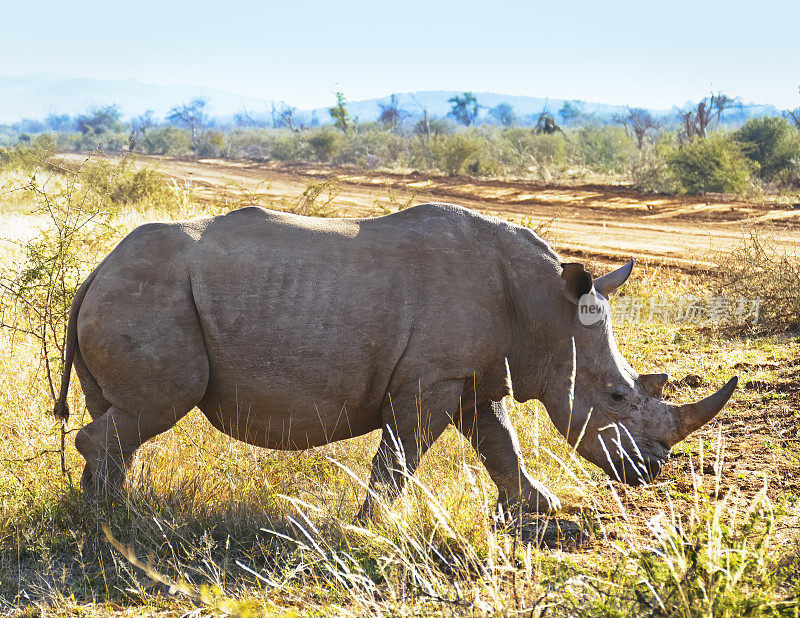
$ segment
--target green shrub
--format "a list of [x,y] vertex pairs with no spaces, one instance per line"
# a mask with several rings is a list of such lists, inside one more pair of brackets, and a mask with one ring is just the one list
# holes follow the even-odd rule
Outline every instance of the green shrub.
[[331,128],[327,127],[315,131],[308,139],[308,143],[313,153],[315,159],[321,162],[329,162],[337,152],[341,134]]
[[305,135],[286,129],[250,129],[248,130],[238,130],[229,135],[228,150],[230,157],[261,161],[273,159],[281,161],[297,161],[309,158],[311,154]]
[[116,206],[135,206],[142,207],[155,206],[169,210],[181,201],[174,187],[163,174],[154,169],[146,167],[135,167],[132,159],[126,157],[118,164],[96,159],[89,161],[82,166],[79,172],[80,183],[103,201],[107,201]]
[[96,107],[90,109],[87,113],[77,116],[76,123],[78,130],[85,135],[91,135],[99,137],[109,134],[114,134],[122,132],[123,127],[120,121],[121,117],[121,111],[118,105],[108,105],[110,106]]
[[800,133],[783,117],[762,117],[749,119],[740,129],[733,134],[733,138],[741,145],[744,153],[749,159],[758,165],[757,174],[761,179],[770,181],[781,175],[785,178],[800,178]]
[[189,132],[187,130],[172,126],[149,129],[139,143],[139,147],[143,152],[153,155],[171,155],[180,156],[188,154],[193,146]]
[[572,157],[577,163],[597,172],[619,173],[625,171],[629,160],[636,150],[635,145],[622,127],[593,124],[587,124],[574,132],[570,133]]
[[452,176],[463,172],[468,159],[476,155],[483,145],[483,141],[473,134],[466,132],[460,132],[450,135],[440,135],[430,141],[430,151],[437,168]]
[[115,152],[124,152],[128,150],[129,144],[129,135],[126,133],[108,133],[98,134],[89,133],[85,134],[75,134],[73,141],[73,148],[77,150],[88,151]]
[[301,135],[290,131],[287,131],[275,137],[270,146],[269,153],[273,159],[280,161],[294,161],[301,160],[308,157],[309,149],[308,145]]
[[636,155],[632,157],[629,163],[631,180],[635,188],[644,192],[652,192],[664,194],[675,194],[682,193],[683,189],[669,164],[670,160],[677,150],[677,134],[673,132],[663,132],[656,140],[652,146],[647,145]]
[[546,179],[552,176],[553,172],[565,166],[567,159],[567,143],[564,135],[560,133],[553,134],[537,133],[531,129],[521,128],[511,128],[504,131],[501,136],[504,155],[504,162],[511,172],[524,174],[533,168],[537,171],[540,178]]
[[407,139],[381,126],[374,124],[370,125],[365,123],[357,126],[354,130],[342,135],[338,143],[337,153],[332,161],[336,164],[350,164],[370,168],[374,168],[382,166],[394,166],[402,164],[407,161]]
[[224,155],[227,150],[227,141],[225,135],[219,131],[211,130],[204,133],[198,138],[197,152],[198,156],[209,158],[217,158]]
[[668,168],[674,176],[680,192],[691,193],[710,192],[733,193],[742,194],[748,186],[750,181],[751,164],[743,154],[740,146],[722,133],[715,133],[704,139],[696,139],[674,151],[667,160]]
[[49,134],[38,135],[34,140],[9,148],[0,148],[0,169],[12,169],[30,172],[45,165],[49,156],[55,152],[56,148],[56,140],[54,136]]
[[7,328],[16,334],[32,338],[38,349],[38,357],[46,365],[48,378],[61,373],[67,317],[77,288],[99,260],[120,238],[119,230],[115,224],[114,214],[103,208],[103,203],[89,195],[72,179],[56,173],[42,182],[32,173],[26,185],[18,187],[33,197],[29,214],[36,217],[36,232],[29,239],[19,243],[19,259],[0,263],[0,329]]

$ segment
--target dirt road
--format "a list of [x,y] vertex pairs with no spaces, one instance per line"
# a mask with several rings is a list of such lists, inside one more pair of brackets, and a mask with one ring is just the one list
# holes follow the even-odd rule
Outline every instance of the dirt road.
[[[526,223],[531,226],[545,225],[554,244],[561,252],[609,258],[632,256],[647,261],[683,266],[707,266],[714,263],[714,253],[737,245],[747,230],[755,228],[773,234],[780,245],[800,255],[800,204],[771,202],[756,203],[740,201],[722,196],[682,197],[646,196],[624,187],[596,185],[553,186],[529,181],[439,177],[417,173],[355,172],[312,165],[266,164],[211,160],[187,161],[155,157],[139,157],[136,165],[152,165],[178,180],[190,182],[201,196],[211,199],[227,199],[235,203],[250,200],[269,205],[270,200],[294,200],[312,183],[330,182],[325,191],[334,191],[333,205],[346,216],[373,215],[405,205],[434,201],[451,202]],[[85,159],[82,155],[65,155],[64,164],[73,166]]]

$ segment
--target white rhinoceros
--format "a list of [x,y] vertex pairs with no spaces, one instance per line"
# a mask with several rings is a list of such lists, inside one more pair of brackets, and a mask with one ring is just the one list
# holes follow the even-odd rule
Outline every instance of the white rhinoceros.
[[87,461],[82,481],[89,495],[117,490],[134,452],[143,442],[168,429],[196,405],[217,429],[248,443],[275,449],[304,449],[382,429],[361,518],[370,516],[376,495],[394,498],[403,487],[404,469],[413,472],[425,452],[451,422],[470,440],[498,488],[501,506],[543,513],[560,507],[557,497],[529,476],[503,402],[510,380],[516,400],[541,399],[558,431],[585,457],[614,478],[636,486],[657,477],[671,447],[715,416],[731,396],[736,378],[701,402],[677,407],[662,400],[665,374],[639,375],[618,352],[606,310],[590,325],[579,319],[579,305],[587,299],[602,310],[608,296],[628,278],[633,262],[596,280],[579,264],[563,264],[550,246],[529,229],[451,205],[425,204],[383,217],[367,219],[319,219],[249,208],[212,218],[142,225],[130,233],[87,278],[74,298],[68,324],[66,366],[55,414],[67,417],[66,397],[73,361],[93,420],[78,432],[75,445]]

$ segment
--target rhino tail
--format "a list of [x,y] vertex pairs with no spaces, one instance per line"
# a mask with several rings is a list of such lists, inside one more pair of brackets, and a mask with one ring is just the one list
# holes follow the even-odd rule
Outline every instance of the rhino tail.
[[69,409],[67,401],[71,372],[77,346],[77,322],[79,312],[86,294],[102,264],[101,262],[86,279],[78,289],[72,302],[68,318],[67,329],[64,347],[65,351],[64,364],[59,395],[54,407],[53,413],[56,418],[67,421],[69,417]]

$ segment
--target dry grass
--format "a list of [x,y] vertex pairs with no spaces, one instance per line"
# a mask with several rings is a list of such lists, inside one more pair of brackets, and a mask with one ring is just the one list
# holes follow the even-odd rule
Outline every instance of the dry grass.
[[772,240],[769,232],[765,233],[752,230],[744,235],[739,246],[728,254],[720,256],[719,260],[722,277],[722,291],[729,295],[745,295],[758,296],[761,302],[760,308],[761,322],[765,327],[779,330],[800,328],[800,255],[779,248]]
[[[353,524],[377,441],[375,434],[297,453],[263,450],[238,442],[216,431],[196,409],[170,431],[146,443],[134,464],[124,499],[112,508],[89,508],[74,485],[83,463],[68,439],[65,475],[59,460],[60,430],[50,414],[52,407],[40,347],[34,339],[5,329],[0,336],[0,611],[92,615],[178,615],[202,606],[207,611],[247,615],[293,612],[301,614],[543,614],[740,615],[797,614],[797,508],[800,472],[797,390],[777,386],[800,383],[800,369],[788,363],[797,357],[798,341],[790,337],[728,338],[716,331],[670,324],[638,323],[617,329],[623,354],[642,372],[664,370],[679,378],[690,373],[703,377],[699,389],[671,383],[668,394],[681,402],[706,394],[733,373],[742,373],[743,381],[774,388],[741,388],[719,420],[679,447],[657,486],[638,489],[612,485],[602,472],[572,454],[538,403],[509,405],[530,471],[560,495],[565,509],[555,518],[528,521],[516,534],[496,527],[492,514],[497,492],[467,443],[450,429],[427,455],[400,500],[366,529]],[[675,272],[642,270],[630,284],[634,293],[674,295],[705,288]],[[77,379],[72,381],[70,431],[88,421]],[[118,233],[143,217],[128,208]],[[171,216],[148,209],[147,219]],[[117,545],[109,544],[104,525]]]

